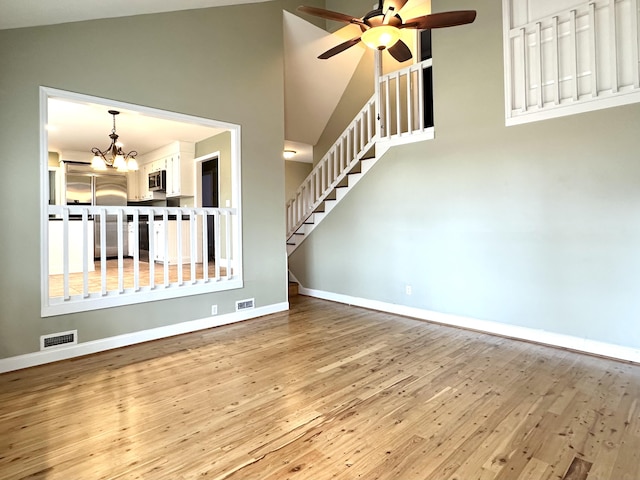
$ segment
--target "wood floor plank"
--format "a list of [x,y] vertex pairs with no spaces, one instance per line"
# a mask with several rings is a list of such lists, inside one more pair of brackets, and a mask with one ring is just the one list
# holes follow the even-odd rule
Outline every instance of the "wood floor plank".
[[385,479],[437,480],[637,480],[640,476],[640,366],[453,328],[299,296],[291,299],[291,310],[254,320],[0,375],[0,479],[113,479],[322,480]]
[[578,457],[575,457],[565,475],[563,476],[563,480],[586,480],[590,470],[592,464]]

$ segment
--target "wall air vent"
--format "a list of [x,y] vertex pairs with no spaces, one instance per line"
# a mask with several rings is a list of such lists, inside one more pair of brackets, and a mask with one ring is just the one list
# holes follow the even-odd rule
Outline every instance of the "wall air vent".
[[45,350],[71,345],[77,344],[77,330],[70,331],[46,335],[40,336],[40,350]]
[[255,308],[254,307],[254,303],[255,303],[254,299],[248,299],[244,300],[236,301],[236,311],[238,311]]

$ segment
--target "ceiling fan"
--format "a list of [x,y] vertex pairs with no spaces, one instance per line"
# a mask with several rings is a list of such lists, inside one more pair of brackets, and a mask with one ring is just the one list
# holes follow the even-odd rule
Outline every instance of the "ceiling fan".
[[298,7],[299,11],[307,14],[334,21],[358,25],[362,31],[361,35],[346,41],[330,49],[318,56],[319,59],[327,59],[357,44],[362,41],[371,48],[381,50],[387,49],[391,56],[399,62],[403,62],[413,58],[410,49],[400,38],[400,30],[407,28],[419,30],[448,27],[472,23],[476,17],[476,10],[462,10],[430,14],[405,20],[400,15],[402,9],[409,0],[379,0],[379,5],[377,9],[371,11],[361,18],[356,18],[349,15],[320,8],[307,6]]

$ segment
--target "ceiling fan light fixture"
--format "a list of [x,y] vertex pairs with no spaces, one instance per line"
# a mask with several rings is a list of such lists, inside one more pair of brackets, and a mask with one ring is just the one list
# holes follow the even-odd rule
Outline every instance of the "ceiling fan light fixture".
[[410,60],[412,56],[411,50],[400,37],[400,29],[412,29],[419,30],[450,27],[472,23],[476,17],[476,10],[463,10],[434,13],[403,20],[403,10],[410,0],[378,0],[378,6],[361,18],[316,7],[300,6],[297,10],[306,14],[333,21],[358,25],[362,31],[362,34],[333,47],[319,55],[319,59],[326,60],[356,45],[362,41],[370,48],[377,50],[387,49],[390,55],[397,61],[401,63]]
[[362,34],[361,39],[368,47],[373,49],[382,50],[389,48],[396,44],[400,39],[400,30],[394,26],[388,25],[378,25],[367,30]]

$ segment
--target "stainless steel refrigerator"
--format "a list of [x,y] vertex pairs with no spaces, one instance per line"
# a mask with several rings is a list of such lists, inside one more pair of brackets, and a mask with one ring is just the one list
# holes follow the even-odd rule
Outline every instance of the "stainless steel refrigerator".
[[[127,206],[127,178],[125,174],[112,170],[105,172],[95,172],[88,163],[66,162],[66,200],[68,205],[119,206]],[[106,215],[106,257],[116,257],[118,253],[117,233],[117,215]],[[101,224],[97,215],[94,219],[94,257],[99,258],[102,252],[100,244]],[[123,251],[126,256],[128,250],[128,240],[126,218],[122,225],[123,233]]]
[[[98,175],[93,178],[94,188],[94,206],[127,206],[127,179],[126,175],[120,175],[112,174],[110,175]],[[118,228],[116,215],[107,215],[106,220],[106,257],[116,257],[118,254]],[[100,236],[101,232],[101,224],[97,217],[94,222],[94,227],[95,243],[94,254],[95,258],[99,258],[101,254]],[[128,250],[128,239],[126,217],[125,217],[122,224],[123,234],[123,252],[126,257]]]

